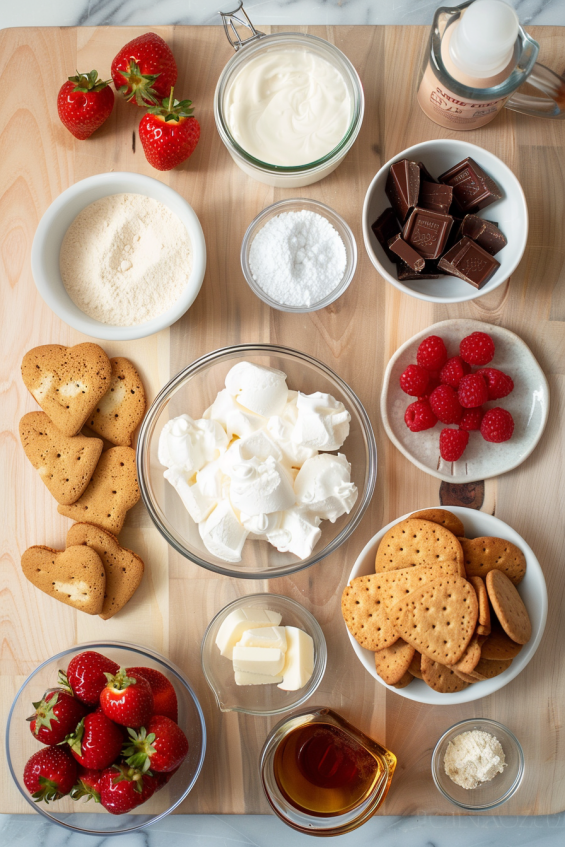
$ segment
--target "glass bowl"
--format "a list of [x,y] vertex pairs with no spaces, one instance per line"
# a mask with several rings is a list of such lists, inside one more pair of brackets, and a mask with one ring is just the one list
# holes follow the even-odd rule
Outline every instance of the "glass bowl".
[[[214,351],[193,362],[169,381],[158,394],[145,416],[139,435],[137,453],[137,470],[142,498],[156,527],[173,548],[195,564],[219,574],[248,579],[261,579],[285,576],[311,566],[337,550],[350,536],[361,521],[373,494],[377,472],[377,455],[375,439],[367,413],[352,389],[327,366],[304,353],[287,348],[268,344],[243,344]],[[344,515],[334,523],[323,521],[321,525],[322,535],[310,558],[302,559],[290,553],[282,553],[265,541],[247,541],[243,549],[242,562],[229,563],[209,553],[202,541],[197,526],[190,518],[177,493],[163,477],[164,469],[159,462],[157,453],[160,431],[169,419],[185,412],[198,420],[224,386],[226,374],[239,361],[244,360],[281,370],[288,375],[288,388],[308,393],[318,391],[329,393],[342,402],[351,414],[350,433],[341,450],[351,465],[351,477],[358,489],[358,499],[349,515]]]
[[[297,198],[279,201],[260,212],[249,226],[244,236],[241,249],[241,265],[244,276],[252,291],[264,302],[272,308],[282,311],[293,313],[305,313],[320,310],[337,300],[347,289],[355,273],[357,262],[357,248],[354,236],[350,228],[343,218],[329,207],[317,201],[306,199]],[[273,299],[262,289],[254,278],[249,263],[249,256],[252,242],[259,231],[269,220],[284,212],[295,212],[303,210],[310,211],[320,215],[326,219],[339,234],[344,244],[346,252],[346,266],[343,277],[336,287],[324,298],[309,306],[292,306],[281,303]]]
[[[241,597],[226,606],[213,618],[204,635],[201,650],[201,658],[204,674],[221,711],[233,711],[262,716],[281,714],[304,703],[319,686],[325,671],[327,660],[326,642],[321,627],[311,613],[296,601],[282,595],[263,593]],[[294,691],[284,691],[273,685],[236,686],[232,661],[221,655],[215,641],[221,625],[228,615],[236,609],[249,607],[265,609],[277,612],[282,616],[281,626],[295,626],[303,630],[312,637],[314,645],[314,670],[308,683],[301,689]]]
[[[436,788],[453,804],[467,811],[487,811],[500,806],[513,796],[521,784],[524,774],[524,755],[520,743],[516,737],[508,728],[494,720],[482,718],[459,721],[446,731],[438,741],[432,754],[431,769]],[[446,774],[443,763],[448,744],[459,734],[474,730],[485,731],[498,739],[504,751],[506,760],[506,768],[489,782],[484,783],[473,789],[466,789],[458,785]]]
[[[9,712],[6,731],[6,751],[8,766],[18,788],[31,807],[49,821],[75,832],[92,835],[118,835],[141,829],[157,822],[173,811],[190,793],[201,771],[206,751],[206,727],[202,709],[188,681],[180,670],[167,659],[152,650],[121,642],[105,641],[78,645],[63,651],[43,662],[26,679],[16,696]],[[34,739],[26,720],[33,711],[33,702],[40,700],[46,690],[57,685],[58,669],[66,669],[71,659],[86,650],[93,650],[103,653],[122,667],[146,666],[160,670],[175,687],[179,709],[179,724],[188,738],[189,752],[179,769],[165,786],[148,801],[129,814],[118,816],[109,813],[99,804],[63,798],[48,805],[34,802],[23,783],[23,771],[28,758],[44,745]]]

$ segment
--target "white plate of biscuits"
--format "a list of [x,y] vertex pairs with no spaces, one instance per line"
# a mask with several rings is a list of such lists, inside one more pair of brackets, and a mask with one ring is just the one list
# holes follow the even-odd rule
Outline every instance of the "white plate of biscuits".
[[547,591],[542,569],[531,548],[515,530],[493,515],[462,507],[433,507],[402,516],[381,529],[365,546],[355,563],[342,596],[342,612],[353,649],[366,670],[383,685],[402,696],[421,703],[450,705],[474,701],[501,689],[519,675],[532,658],[543,636],[547,615]]

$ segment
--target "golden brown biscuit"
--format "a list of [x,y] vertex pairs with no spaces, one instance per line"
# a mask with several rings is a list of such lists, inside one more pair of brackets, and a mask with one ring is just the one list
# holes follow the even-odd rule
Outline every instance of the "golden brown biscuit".
[[488,573],[486,579],[486,586],[490,601],[497,618],[503,629],[510,639],[522,645],[527,643],[531,637],[532,631],[530,619],[526,608],[516,588],[505,574],[497,569]]
[[412,519],[417,518],[430,521],[441,525],[457,537],[464,536],[465,533],[462,521],[455,515],[447,510],[438,508],[436,509],[429,509],[417,511],[410,516]]
[[398,639],[393,645],[375,653],[375,665],[377,673],[387,684],[392,685],[399,683],[404,675],[408,670],[415,652],[414,648],[401,639]]
[[21,562],[22,570],[26,578],[37,588],[60,602],[92,615],[98,615],[103,607],[105,583],[105,572],[101,559],[93,549],[81,547],[70,547],[63,551],[59,551],[43,546],[34,546],[27,549],[22,556]]
[[476,633],[471,639],[461,659],[455,664],[450,666],[453,670],[457,670],[463,673],[470,674],[481,659],[481,648]]
[[108,357],[99,345],[92,343],[84,343],[69,347],[58,345],[46,345],[34,348],[26,353],[23,359],[21,369],[24,383],[34,398],[58,429],[67,436],[74,436],[79,432],[99,400],[106,392],[110,383],[111,367]]
[[525,575],[526,569],[526,560],[524,554],[517,546],[506,540],[494,537],[481,537],[473,539],[459,538],[463,550],[465,569],[467,577],[478,576],[485,579],[488,572],[494,569],[504,572],[514,585],[518,585]]
[[415,651],[411,662],[408,670],[413,676],[417,678],[422,679],[421,666],[421,655],[419,651]]
[[473,677],[478,681],[482,681],[486,679],[490,679],[502,673],[510,667],[512,661],[511,659],[503,660],[489,660],[481,659],[477,665],[470,674]]
[[523,645],[517,643],[508,637],[508,636],[497,622],[493,628],[490,635],[484,640],[481,649],[481,657],[486,660],[505,660],[515,658],[521,650]]
[[349,631],[361,646],[373,651],[380,650],[393,644],[398,638],[390,623],[387,610],[377,593],[378,586],[375,575],[356,577],[343,591],[341,603],[341,609],[344,620]]
[[393,687],[397,689],[402,689],[408,686],[412,682],[414,678],[412,674],[407,671],[403,676],[399,682],[395,683]]
[[468,579],[475,589],[479,605],[478,621],[477,626],[477,634],[480,636],[489,636],[491,629],[491,622],[489,600],[484,581],[481,577],[472,576]]
[[455,693],[465,689],[467,687],[467,683],[455,673],[452,669],[432,660],[427,655],[422,655],[421,667],[422,677],[423,681],[431,688],[436,691],[442,693]]
[[95,432],[115,445],[124,446],[131,446],[133,433],[143,418],[146,408],[146,401],[145,392],[139,374],[134,366],[128,359],[121,357],[110,358],[111,370],[110,386],[105,394],[99,401],[88,419],[88,426]]
[[426,564],[451,563],[457,565],[462,576],[464,575],[463,554],[459,540],[441,525],[425,520],[408,518],[395,525],[383,536],[377,551],[375,563],[375,573],[381,573]]

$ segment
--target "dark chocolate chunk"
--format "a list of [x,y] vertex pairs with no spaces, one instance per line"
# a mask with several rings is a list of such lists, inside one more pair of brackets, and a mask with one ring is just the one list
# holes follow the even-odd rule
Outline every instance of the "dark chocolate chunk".
[[389,207],[382,213],[372,225],[372,230],[375,236],[383,248],[389,260],[395,263],[399,263],[399,257],[390,251],[388,244],[389,240],[401,231],[396,219],[393,209]]
[[403,240],[400,233],[389,240],[389,248],[394,253],[406,264],[414,271],[419,272],[423,271],[425,266],[425,261],[416,250]]
[[480,289],[485,285],[500,265],[498,261],[470,238],[464,237],[442,257],[438,263],[438,267]]
[[468,157],[441,175],[438,181],[453,186],[454,199],[464,213],[474,213],[501,199],[502,193],[495,181],[483,171],[480,167],[472,158]]
[[437,271],[433,264],[426,262],[424,272],[419,272],[415,271],[408,265],[401,260],[397,266],[397,277],[399,281],[438,279],[444,274]]
[[473,215],[467,215],[464,219],[461,226],[461,235],[466,236],[474,240],[485,250],[492,255],[496,254],[507,244],[507,240],[496,224]]
[[444,184],[435,184],[423,181],[420,186],[418,205],[423,208],[439,212],[444,214],[448,214],[451,206],[453,195],[453,190],[452,186]]
[[385,192],[399,221],[404,222],[409,214],[411,208],[417,205],[420,185],[420,170],[417,164],[405,159],[391,165],[385,188]]
[[425,259],[436,259],[442,254],[453,223],[453,217],[417,207],[412,212],[405,225],[402,234],[404,239]]
[[418,162],[418,166],[420,169],[421,175],[420,173],[421,179],[431,183],[438,184],[438,180],[430,174],[426,167],[422,162]]

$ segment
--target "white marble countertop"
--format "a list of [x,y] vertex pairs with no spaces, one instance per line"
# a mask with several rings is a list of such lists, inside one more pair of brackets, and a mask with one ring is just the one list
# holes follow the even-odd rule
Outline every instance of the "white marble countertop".
[[[292,832],[273,816],[170,816],[154,827],[132,835],[107,839],[69,834],[66,830],[47,823],[38,815],[0,815],[0,844],[12,847],[101,847],[111,841],[122,847],[256,847],[288,847],[289,842],[293,845],[312,845],[312,838]],[[376,817],[356,832],[335,839],[332,843],[344,847],[372,847],[377,841],[380,847],[451,847],[455,841],[458,847],[522,847],[529,844],[538,847],[561,847],[565,834],[564,814],[536,817]],[[29,0],[21,4],[0,0],[0,28],[12,26],[204,24],[219,24],[217,9],[237,6],[223,5],[220,0]],[[266,25],[319,24],[426,24],[431,22],[435,8],[443,4],[436,0],[246,0],[245,6],[254,23]],[[565,0],[506,0],[516,8],[523,24],[565,25]]]

